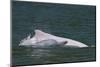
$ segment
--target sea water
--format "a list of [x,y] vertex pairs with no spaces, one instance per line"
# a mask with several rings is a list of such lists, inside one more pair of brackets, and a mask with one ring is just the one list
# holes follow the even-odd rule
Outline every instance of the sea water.
[[[12,65],[16,66],[17,65],[33,65],[42,64],[59,63],[65,63],[74,62],[91,61],[95,61],[96,59],[96,44],[95,37],[96,39],[95,29],[95,25],[96,21],[95,16],[96,18],[95,10],[95,6],[91,6],[83,5],[85,6],[77,5],[67,5],[51,4],[39,3],[33,2],[35,3],[29,2],[23,2],[13,1],[12,4]],[[58,36],[68,38],[79,41],[89,46],[90,47],[84,48],[69,48],[63,47],[43,48],[23,47],[18,45],[22,39],[23,39],[29,35],[30,33],[33,37],[34,35],[34,31],[35,29],[39,29],[44,31],[45,32]],[[92,46],[94,47],[91,47]]]

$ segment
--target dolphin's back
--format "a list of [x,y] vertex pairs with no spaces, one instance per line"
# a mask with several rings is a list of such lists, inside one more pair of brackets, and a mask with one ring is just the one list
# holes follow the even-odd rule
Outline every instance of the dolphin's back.
[[66,38],[60,37],[46,33],[40,30],[35,30],[35,34],[32,38],[28,37],[27,40],[23,41],[22,44],[26,43],[30,43],[29,42],[33,45],[42,45],[40,46],[45,45],[53,45],[58,44],[71,47],[89,47],[83,43],[81,43],[81,42],[70,39]]

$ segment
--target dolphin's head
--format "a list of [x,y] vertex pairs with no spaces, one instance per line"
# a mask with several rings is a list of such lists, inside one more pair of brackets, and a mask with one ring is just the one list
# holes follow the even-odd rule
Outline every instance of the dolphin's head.
[[25,45],[23,46],[27,45],[31,45],[30,38],[31,40],[30,36],[29,34],[29,36],[20,41],[19,47],[20,46],[22,46]]

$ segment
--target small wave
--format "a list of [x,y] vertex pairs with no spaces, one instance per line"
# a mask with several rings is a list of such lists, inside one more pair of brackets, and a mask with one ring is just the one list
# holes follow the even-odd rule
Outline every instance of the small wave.
[[95,45],[91,45],[90,47],[97,47]]

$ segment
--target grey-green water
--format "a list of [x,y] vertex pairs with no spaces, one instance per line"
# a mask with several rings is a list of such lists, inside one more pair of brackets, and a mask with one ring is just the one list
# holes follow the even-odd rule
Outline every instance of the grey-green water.
[[18,47],[20,48],[16,48],[13,52],[13,58],[16,58],[14,59],[13,60],[13,65],[32,65],[45,64],[49,64],[54,63],[52,64],[57,63],[63,63],[67,62],[65,63],[74,62],[89,61],[95,61],[95,48],[91,47],[92,48],[33,48],[29,47],[31,48],[27,47]]
[[[95,31],[96,24],[95,26],[96,20],[96,7],[94,6],[90,6],[84,5],[86,6],[78,5],[74,5],[56,4],[43,3],[29,2],[23,2],[13,1],[12,4],[12,65],[33,65],[40,64],[57,63],[73,62],[88,61],[94,61],[96,60],[95,55],[96,52],[95,51],[96,48],[90,46],[95,46],[96,44],[95,36],[97,35],[95,33],[96,29]],[[86,48],[67,48],[63,47],[59,48],[60,47],[48,48],[41,48],[23,47],[19,47],[18,45],[22,39],[26,37],[30,34],[34,36],[34,31],[35,29],[39,29],[43,31],[54,35],[59,36],[76,40],[86,44],[90,47]]]

